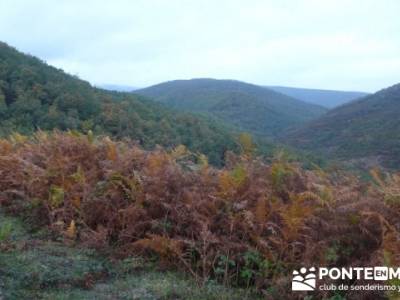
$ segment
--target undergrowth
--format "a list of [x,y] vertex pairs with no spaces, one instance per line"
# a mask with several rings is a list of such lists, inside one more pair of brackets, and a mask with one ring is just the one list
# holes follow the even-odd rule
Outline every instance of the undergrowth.
[[[388,175],[373,171],[374,183],[361,182],[356,177],[337,170],[327,172],[320,169],[304,170],[296,163],[288,162],[283,155],[277,155],[269,165],[253,155],[251,150],[244,151],[242,155],[226,154],[226,166],[222,169],[216,169],[208,165],[207,160],[203,155],[192,153],[182,146],[168,152],[160,148],[150,152],[138,148],[132,141],[115,142],[106,137],[55,132],[50,134],[39,132],[34,137],[28,138],[18,135],[0,141],[0,204],[10,213],[21,216],[32,228],[46,228],[69,245],[87,246],[118,259],[139,255],[156,262],[161,268],[183,270],[192,276],[200,285],[215,280],[229,286],[244,287],[272,299],[293,298],[290,288],[291,271],[303,266],[371,266],[380,265],[395,266],[400,264],[399,220],[400,204],[398,192],[400,185],[397,175]],[[356,295],[348,294],[344,296],[354,299],[383,296],[378,292],[367,291]],[[326,292],[318,291],[318,298],[333,296]],[[1,230],[3,239],[7,239],[7,228]],[[297,297],[302,298],[307,294],[299,293]]]
[[178,272],[157,269],[157,263],[148,262],[139,257],[132,257],[124,259],[116,260],[108,256],[100,255],[97,251],[76,245],[67,245],[61,241],[48,239],[48,234],[45,228],[36,232],[29,232],[29,228],[17,217],[5,216],[0,210],[0,228],[5,224],[10,229],[7,240],[0,241],[0,299],[14,300],[27,299],[70,300],[81,299],[100,299],[141,300],[180,299],[205,300],[258,299],[257,295],[249,293],[243,289],[234,289],[226,287],[211,281],[201,287],[190,277]]

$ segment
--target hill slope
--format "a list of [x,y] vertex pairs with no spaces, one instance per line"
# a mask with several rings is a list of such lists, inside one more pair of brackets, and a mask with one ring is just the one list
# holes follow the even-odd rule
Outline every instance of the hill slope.
[[314,89],[298,88],[277,86],[266,86],[270,89],[306,102],[315,104],[323,106],[329,108],[333,108],[338,106],[368,95],[368,93],[361,92],[345,91],[328,90]]
[[15,131],[28,135],[38,129],[49,130],[56,128],[63,130],[93,131],[100,134],[107,134],[118,137],[128,137],[136,139],[145,147],[152,147],[158,144],[165,146],[175,146],[179,144],[184,144],[194,151],[200,151],[210,156],[212,162],[220,162],[226,149],[235,149],[235,140],[228,131],[219,125],[189,114],[177,113],[158,104],[135,94],[111,92],[95,88],[88,83],[46,64],[37,58],[21,53],[4,43],[0,43],[0,136],[7,135]]
[[229,80],[201,79],[194,79],[190,80],[179,80],[167,82],[136,91],[135,92],[142,95],[150,97],[171,107],[193,112],[200,112],[208,114],[234,125],[242,130],[262,135],[270,136],[274,136],[284,129],[316,118],[324,113],[326,109],[322,107],[306,103],[262,87],[237,81]]
[[344,159],[359,159],[363,158],[371,162],[376,161],[386,166],[400,167],[400,83],[389,88],[380,91],[374,94],[330,111],[324,116],[317,120],[311,122],[302,128],[290,132],[283,138],[293,145],[310,150],[314,149],[320,152]]

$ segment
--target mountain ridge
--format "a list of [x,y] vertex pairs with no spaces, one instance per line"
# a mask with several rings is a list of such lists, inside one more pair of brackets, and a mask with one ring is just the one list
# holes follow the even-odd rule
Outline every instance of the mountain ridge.
[[208,78],[196,78],[198,79],[180,80],[175,80],[162,83],[146,88],[135,91],[135,93],[149,97],[168,106],[178,109],[191,112],[206,113],[218,118],[239,128],[255,134],[270,136],[274,136],[279,132],[291,126],[307,121],[325,113],[328,110],[320,106],[307,103],[268,89],[256,85],[235,80],[220,80]]
[[350,91],[332,90],[324,89],[302,88],[297,87],[277,86],[265,86],[265,87],[276,91],[295,98],[302,100],[306,102],[320,105],[330,109],[369,95],[369,93],[357,91]]

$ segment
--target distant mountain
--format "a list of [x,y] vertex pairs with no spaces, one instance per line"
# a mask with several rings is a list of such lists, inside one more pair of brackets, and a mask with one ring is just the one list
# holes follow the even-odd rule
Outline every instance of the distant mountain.
[[369,94],[364,92],[344,91],[314,89],[298,88],[278,86],[267,86],[265,87],[275,91],[309,103],[315,104],[323,106],[327,108],[333,108],[349,102],[354,100],[368,95]]
[[212,116],[231,124],[242,130],[265,136],[275,136],[288,127],[295,126],[316,118],[323,114],[328,110],[320,106],[307,103],[282,94],[266,88],[238,81],[230,80],[200,79],[194,79],[190,80],[177,80],[163,83],[139,90],[134,92],[149,97],[170,107],[176,108],[181,110],[201,113]]
[[295,146],[308,150],[316,151],[322,153],[327,156],[336,157],[347,160],[354,160],[362,162],[366,165],[380,164],[389,167],[400,167],[400,83],[391,87],[378,92],[332,110],[320,118],[305,125],[297,130],[293,130],[286,134],[282,140],[286,141]]
[[51,66],[36,58],[22,53],[4,43],[0,43],[0,136],[8,135],[14,132],[25,134],[30,134],[39,129],[46,130],[58,129],[63,130],[73,130],[86,132],[91,129],[94,133],[111,135],[115,137],[129,137],[136,140],[143,146],[148,148],[157,145],[172,147],[182,144],[186,145],[189,149],[203,153],[209,156],[210,161],[217,164],[222,162],[226,150],[237,149],[236,140],[229,130],[219,124],[191,114],[174,111],[141,96],[128,93],[111,92],[95,88],[88,83]]
[[137,87],[128,86],[122,85],[106,84],[103,84],[99,85],[95,85],[99,88],[100,88],[111,91],[126,92],[132,92],[138,89]]

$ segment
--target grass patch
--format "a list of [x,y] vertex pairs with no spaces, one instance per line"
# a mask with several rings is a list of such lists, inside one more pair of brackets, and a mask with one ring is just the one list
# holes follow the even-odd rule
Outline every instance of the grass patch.
[[254,299],[254,295],[251,295],[244,290],[232,289],[210,282],[200,287],[190,278],[175,272],[163,272],[139,258],[131,258],[120,261],[114,261],[99,255],[94,251],[89,249],[67,246],[61,243],[42,239],[43,234],[31,234],[17,218],[9,217],[0,212],[0,231],[2,235],[0,254],[0,299],[68,299],[247,299]]

